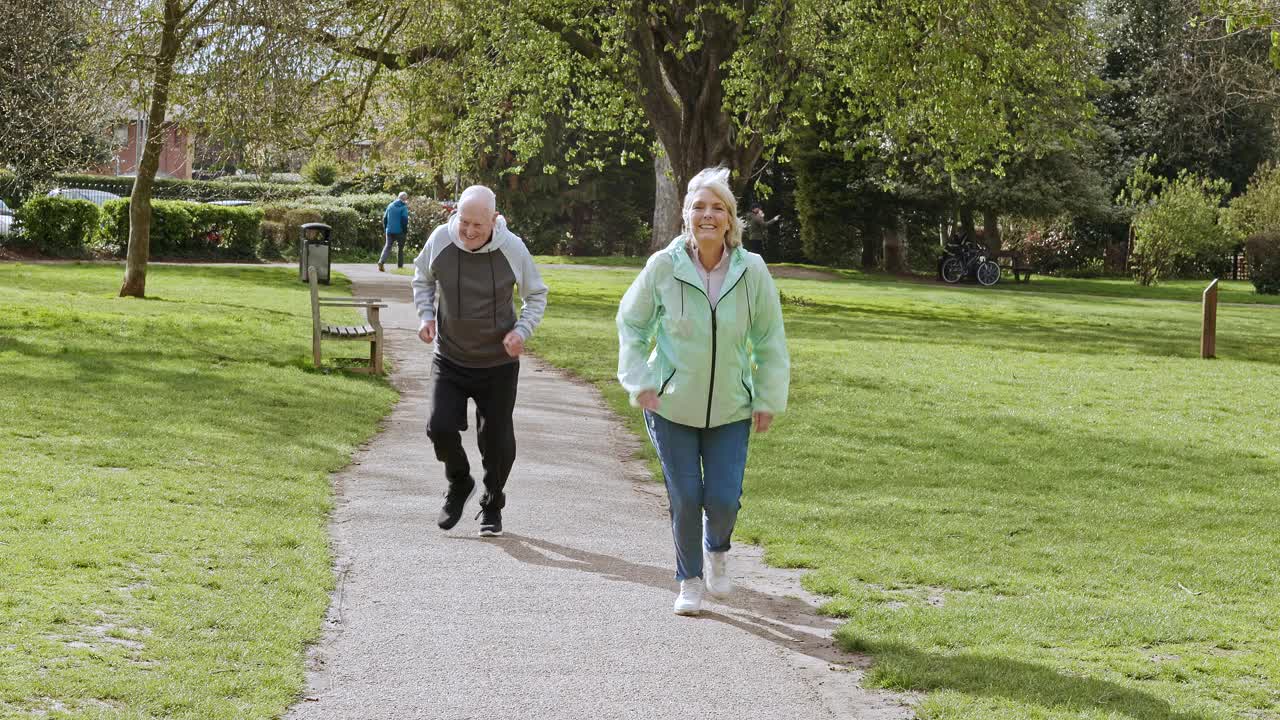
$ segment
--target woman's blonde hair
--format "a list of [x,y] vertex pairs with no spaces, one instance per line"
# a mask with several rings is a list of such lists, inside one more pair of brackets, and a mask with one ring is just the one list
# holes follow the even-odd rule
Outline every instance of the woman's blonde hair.
[[741,245],[742,240],[743,224],[737,213],[737,203],[729,183],[730,170],[722,166],[704,169],[690,179],[683,202],[682,218],[683,222],[683,234],[693,238],[692,225],[693,196],[703,189],[711,190],[725,204],[729,218],[729,228],[725,236],[725,242],[729,248],[735,248]]

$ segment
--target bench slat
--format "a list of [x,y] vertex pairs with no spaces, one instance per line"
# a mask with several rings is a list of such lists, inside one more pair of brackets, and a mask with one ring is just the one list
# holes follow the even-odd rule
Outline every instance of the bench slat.
[[322,329],[322,334],[339,339],[361,339],[376,335],[376,331],[371,325],[363,325],[361,326],[324,326]]

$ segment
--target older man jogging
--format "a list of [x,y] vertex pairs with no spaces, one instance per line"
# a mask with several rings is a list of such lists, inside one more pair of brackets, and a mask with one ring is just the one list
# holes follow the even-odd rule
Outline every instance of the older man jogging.
[[[516,396],[520,355],[544,314],[548,290],[522,240],[508,230],[505,221],[497,214],[495,194],[487,187],[476,185],[463,190],[457,211],[447,223],[436,228],[414,263],[414,300],[421,322],[419,337],[423,342],[434,343],[432,405],[427,431],[438,459],[444,463],[448,485],[437,523],[444,531],[453,528],[461,517],[465,504],[477,488],[460,434],[467,428],[467,400],[473,400],[476,407],[476,432],[484,470],[480,532],[481,536],[501,536],[506,483],[515,459],[516,447],[512,417]],[[517,318],[512,302],[516,287],[523,305]]]

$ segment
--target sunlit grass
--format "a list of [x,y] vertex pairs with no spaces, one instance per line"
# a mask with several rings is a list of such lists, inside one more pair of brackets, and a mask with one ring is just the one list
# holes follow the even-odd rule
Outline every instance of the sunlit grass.
[[394,392],[382,381],[312,371],[309,365],[310,313],[307,291],[290,268],[151,267],[147,300],[116,298],[122,270],[117,265],[0,265],[0,535],[0,717],[151,718],[266,718],[279,716],[303,687],[303,647],[319,636],[332,578],[325,519],[331,505],[328,473],[343,466],[394,401]]

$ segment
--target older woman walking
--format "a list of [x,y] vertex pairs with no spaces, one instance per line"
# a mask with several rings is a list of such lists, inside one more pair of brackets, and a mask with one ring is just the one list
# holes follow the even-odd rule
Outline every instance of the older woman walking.
[[778,293],[762,257],[742,248],[742,227],[725,168],[708,168],[690,180],[683,205],[683,232],[666,248],[654,254],[623,297],[617,316],[620,346],[618,378],[635,406],[643,408],[648,434],[660,458],[668,494],[680,590],[673,608],[677,615],[698,615],[705,592],[721,596],[733,588],[726,557],[740,504],[750,431],[766,432],[775,415],[785,410],[789,384],[789,360]]

